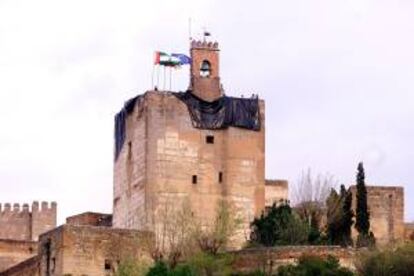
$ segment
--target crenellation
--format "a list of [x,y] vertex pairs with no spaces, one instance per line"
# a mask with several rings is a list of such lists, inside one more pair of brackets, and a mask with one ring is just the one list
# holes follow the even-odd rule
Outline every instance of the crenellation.
[[32,213],[34,211],[38,211],[39,209],[39,202],[38,201],[34,201],[32,204]]
[[218,42],[216,40],[215,42],[203,40],[192,40],[191,43],[191,48],[204,49],[206,49],[217,50],[219,45],[218,46]]
[[56,203],[50,205],[46,202],[42,202],[42,209],[39,209],[39,205],[38,202],[32,202],[32,209],[30,209],[30,205],[26,203],[21,204],[17,203],[5,203],[0,210],[0,239],[23,240],[31,241],[36,240],[38,235],[55,227],[56,225]]
[[11,204],[9,203],[5,203],[4,208],[4,212],[10,212],[11,210]]
[[24,203],[22,207],[22,212],[26,212],[24,213],[28,212],[26,213],[30,212],[29,205],[26,203]]

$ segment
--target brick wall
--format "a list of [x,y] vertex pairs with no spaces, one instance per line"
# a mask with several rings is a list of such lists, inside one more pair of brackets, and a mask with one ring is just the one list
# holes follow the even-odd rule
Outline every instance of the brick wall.
[[112,214],[106,214],[90,212],[86,212],[84,213],[66,218],[66,223],[71,225],[98,226],[104,226],[108,227],[112,226]]
[[[220,85],[219,64],[219,53],[218,44],[216,41],[215,43],[203,41],[192,41],[190,51],[192,60],[190,73],[191,75],[191,88],[194,94],[200,98],[208,101],[212,101],[217,99],[222,96],[222,93]],[[200,77],[200,68],[204,60],[208,61],[211,66],[211,73],[209,77]]]

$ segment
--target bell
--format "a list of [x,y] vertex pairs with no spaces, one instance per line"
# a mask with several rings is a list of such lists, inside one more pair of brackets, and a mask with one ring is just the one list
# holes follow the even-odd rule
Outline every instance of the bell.
[[200,71],[205,72],[209,72],[210,70],[210,64],[209,62],[205,60],[206,61],[203,61],[201,66]]

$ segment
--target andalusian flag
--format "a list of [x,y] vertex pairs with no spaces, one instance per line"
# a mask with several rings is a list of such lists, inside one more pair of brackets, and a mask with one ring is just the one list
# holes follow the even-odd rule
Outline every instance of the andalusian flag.
[[155,54],[154,64],[156,65],[160,65],[172,67],[180,66],[186,64],[190,64],[191,60],[191,58],[183,54],[172,54],[170,55],[164,52],[159,52],[158,50]]

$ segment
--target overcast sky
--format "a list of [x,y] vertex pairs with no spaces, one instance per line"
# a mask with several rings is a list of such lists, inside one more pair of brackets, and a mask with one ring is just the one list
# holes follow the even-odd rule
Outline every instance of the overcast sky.
[[[188,18],[193,17],[193,35],[197,36],[205,26],[220,44],[222,82],[228,95],[238,96],[256,93],[266,101],[266,177],[288,179],[292,184],[297,181],[302,171],[311,168],[314,173],[330,173],[341,183],[354,184],[357,162],[364,161],[368,183],[380,185],[403,185],[405,189],[406,220],[414,220],[414,168],[414,81],[414,0],[383,0],[195,1],[114,1],[0,0],[0,202],[29,202],[36,200],[58,201],[59,223],[67,216],[86,211],[112,212],[113,117],[127,99],[150,89],[153,54],[155,50],[188,53]],[[188,83],[188,66],[173,73],[173,90],[185,90]]]

